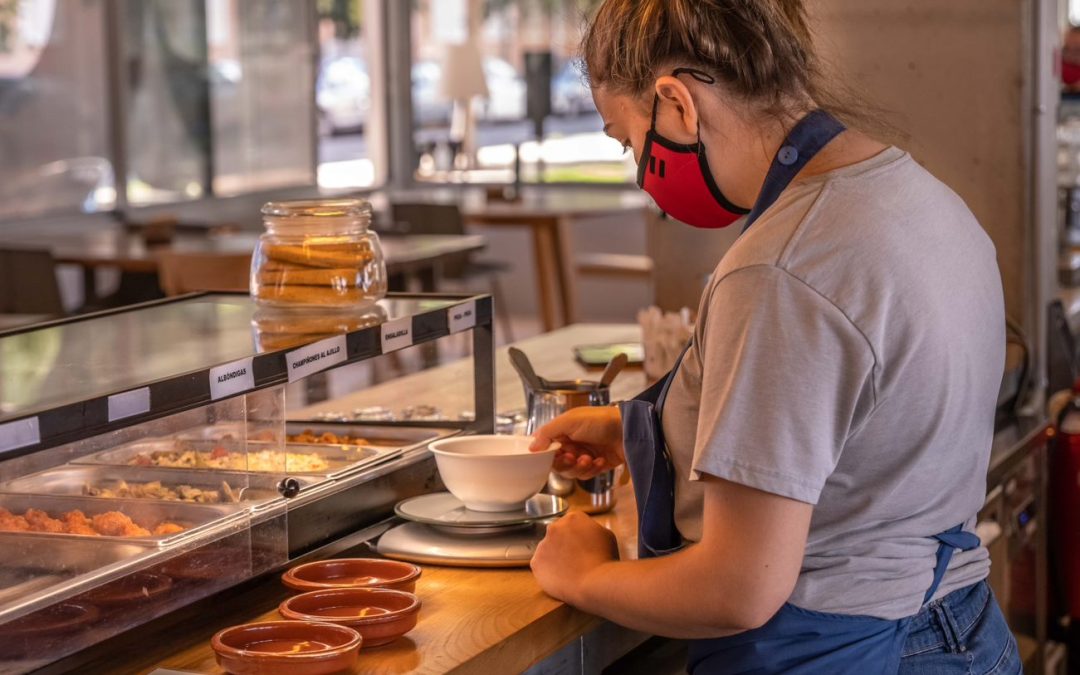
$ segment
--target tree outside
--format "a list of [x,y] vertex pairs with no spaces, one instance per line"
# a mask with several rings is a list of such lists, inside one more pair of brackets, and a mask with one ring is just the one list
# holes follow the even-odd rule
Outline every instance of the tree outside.
[[19,0],[0,0],[0,53],[8,53],[14,50],[15,44],[15,36],[17,28],[18,10]]

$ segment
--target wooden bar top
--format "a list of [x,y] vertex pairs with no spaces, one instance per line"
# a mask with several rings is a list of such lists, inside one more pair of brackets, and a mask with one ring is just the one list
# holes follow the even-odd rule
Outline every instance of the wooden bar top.
[[[545,659],[584,634],[600,626],[603,621],[544,595],[528,569],[477,569],[422,565],[423,573],[415,589],[423,604],[417,626],[410,634],[386,646],[362,650],[356,673],[394,674],[409,673],[433,674],[443,673],[491,675],[520,672]],[[598,377],[572,361],[571,347],[582,344],[638,340],[637,326],[620,325],[573,326],[519,344],[534,361],[537,370],[551,377]],[[396,391],[416,391],[428,381],[438,382],[466,376],[472,364],[454,363],[424,372],[398,381],[302,412],[367,404]],[[617,489],[617,504],[611,512],[593,517],[617,535],[623,559],[636,556],[636,515],[632,487],[625,485]],[[201,636],[168,658],[140,672],[148,673],[157,668],[204,674],[222,674],[208,640]],[[522,392],[503,349],[497,355],[497,407],[501,412],[521,405]],[[615,398],[627,398],[643,388],[644,377],[640,370],[631,370],[618,379]],[[290,594],[277,580],[267,582],[268,605],[282,601]],[[254,610],[238,622],[279,620],[278,612]],[[216,628],[237,623],[234,611],[229,622]]]
[[[386,646],[361,650],[359,663],[353,672],[385,675],[409,673],[430,674],[444,673],[490,675],[522,672],[601,624],[602,620],[550,598],[542,592],[528,569],[473,569],[422,565],[423,573],[415,590],[423,603],[417,627],[408,635]],[[631,487],[620,487],[614,511],[594,517],[618,536],[622,558],[636,556],[636,515]],[[204,674],[222,674],[208,640],[200,640],[142,673],[161,668]],[[282,620],[276,611],[253,613],[240,622]],[[278,583],[277,596],[284,601],[291,593]]]
[[[311,419],[320,413],[349,411],[376,406],[397,410],[420,403],[435,405],[451,418],[472,408],[473,384],[471,359],[462,359],[452,363],[397,378],[377,385],[365,387],[351,394],[288,412],[289,418],[295,420]],[[539,375],[550,380],[599,379],[603,369],[587,369],[575,361],[573,351],[574,346],[636,342],[641,340],[640,328],[635,324],[577,324],[515,343],[528,357]],[[509,361],[508,346],[495,350],[495,380],[496,410],[501,413],[523,409],[525,405],[524,391],[519,377]],[[627,367],[611,385],[612,401],[624,400],[635,396],[647,387],[644,371],[639,367]]]

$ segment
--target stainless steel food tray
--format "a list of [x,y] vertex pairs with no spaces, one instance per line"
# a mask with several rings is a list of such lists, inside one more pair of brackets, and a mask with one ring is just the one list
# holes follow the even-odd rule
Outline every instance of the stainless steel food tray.
[[242,439],[247,435],[248,426],[245,422],[230,421],[189,428],[174,434],[173,438],[185,440],[218,440],[230,435],[231,439]]
[[[402,450],[351,446],[332,446],[324,444],[287,444],[284,450],[277,446],[262,442],[247,442],[248,462],[255,454],[269,450],[282,455],[272,462],[273,466],[261,468],[249,464],[243,469],[233,469],[204,466],[181,467],[145,466],[165,470],[206,471],[233,471],[281,475],[318,476],[332,479],[396,456]],[[161,440],[149,442],[140,441],[97,453],[75,460],[75,464],[88,464],[122,466],[141,466],[132,463],[140,453],[151,457],[157,453],[181,452],[189,449],[199,453],[209,453],[222,444],[216,440],[198,441],[194,440]],[[318,456],[327,462],[329,468],[319,471],[293,470],[286,461],[285,452]]]
[[453,428],[435,428],[387,425],[375,425],[359,423],[336,423],[321,421],[288,421],[286,425],[286,436],[292,436],[307,431],[317,434],[330,433],[364,438],[372,441],[372,447],[385,448],[396,448],[407,450],[422,446],[434,441],[460,434],[462,430]]
[[30,508],[42,510],[53,518],[77,509],[89,517],[115,510],[129,517],[137,524],[149,530],[166,521],[185,526],[185,530],[176,534],[139,537],[99,536],[59,533],[35,532],[0,532],[0,550],[5,547],[4,538],[13,535],[48,539],[108,542],[163,548],[214,532],[222,532],[247,526],[247,510],[239,510],[230,505],[212,505],[129,499],[107,499],[65,496],[0,494],[0,507],[20,516]]
[[[107,497],[84,494],[87,486],[115,490],[122,481],[134,486],[159,481],[164,487],[176,490],[182,486],[220,492],[223,502],[196,502],[148,497],[119,497],[125,499],[229,505],[242,508],[254,508],[275,500],[283,499],[278,487],[280,482],[277,478],[265,475],[237,472],[170,469],[141,467],[93,465],[65,465],[0,484],[0,493],[61,495],[103,499],[119,499],[115,497]],[[238,502],[228,501],[223,483],[229,486],[234,495],[240,497]],[[301,490],[313,484],[312,478],[300,477]]]
[[0,541],[0,624],[16,616],[52,604],[52,598],[60,596],[69,597],[75,589],[92,587],[123,574],[128,568],[143,564],[155,551],[142,546],[112,541],[94,541],[48,538],[11,534],[3,534]]

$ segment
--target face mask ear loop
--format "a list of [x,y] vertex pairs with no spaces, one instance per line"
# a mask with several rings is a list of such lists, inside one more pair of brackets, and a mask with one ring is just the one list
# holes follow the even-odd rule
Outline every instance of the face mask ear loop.
[[652,109],[651,131],[656,132],[656,128],[658,112],[658,107],[660,100],[658,94],[654,94],[654,101]]

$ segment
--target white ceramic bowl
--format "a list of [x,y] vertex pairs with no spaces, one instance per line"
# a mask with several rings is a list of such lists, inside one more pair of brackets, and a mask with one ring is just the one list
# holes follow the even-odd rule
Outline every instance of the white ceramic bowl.
[[522,509],[526,501],[544,487],[553,463],[555,449],[531,454],[528,449],[533,438],[521,436],[494,435],[490,436],[461,436],[433,442],[430,447],[435,456],[439,472],[448,490],[471,510],[489,512],[501,512]]

